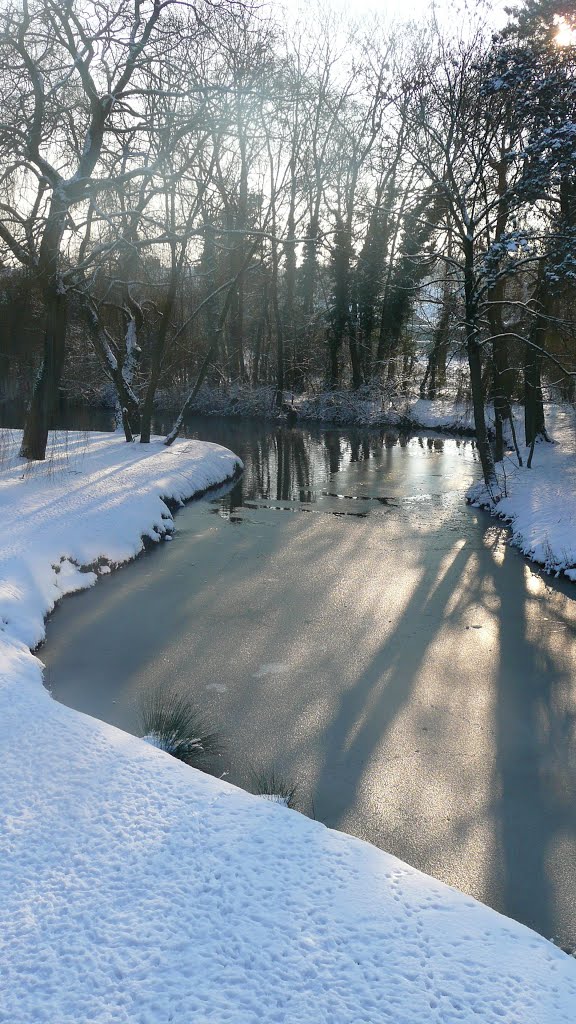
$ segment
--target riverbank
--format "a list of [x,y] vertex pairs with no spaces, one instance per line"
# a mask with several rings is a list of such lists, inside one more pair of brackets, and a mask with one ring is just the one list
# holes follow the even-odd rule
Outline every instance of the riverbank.
[[29,466],[16,458],[17,435],[4,440],[0,488],[0,508],[5,526],[1,542],[0,722],[2,871],[0,878],[2,932],[0,1018],[15,1024],[98,1024],[142,1021],[159,1024],[173,1020],[324,1022],[464,1022],[540,1024],[572,1022],[576,1012],[576,963],[538,935],[370,846],[194,770],[121,731],[54,702],[42,686],[40,661],[28,650],[42,639],[44,617],[63,594],[94,583],[98,574],[138,554],[144,537],[169,537],[174,523],[161,495],[178,502],[232,474],[237,462],[227,450],[198,442],[181,442],[173,448],[126,446],[118,436],[73,434],[52,442],[49,462]]
[[511,542],[533,561],[544,567],[546,572],[576,580],[576,427],[573,409],[553,406],[546,409],[551,442],[540,441],[536,447],[531,468],[519,467],[515,458],[507,458],[496,468],[501,496],[495,501],[482,482],[470,488],[467,496],[470,503],[485,508],[508,524],[511,531]]
[[[288,425],[313,423],[336,426],[378,427],[399,429],[405,431],[432,430],[470,437],[474,432],[474,423],[471,403],[452,398],[448,399],[428,400],[392,385],[373,382],[354,390],[311,391],[299,394],[286,391],[281,406],[276,403],[276,390],[271,387],[252,387],[238,383],[216,387],[202,386],[192,406],[194,413],[202,415],[261,419]],[[156,404],[159,409],[180,408],[185,399],[185,393],[175,388],[158,392]],[[491,428],[493,416],[488,412],[488,421]]]
[[[474,436],[474,421],[471,403],[454,397],[434,400],[422,399],[415,394],[398,391],[390,385],[370,384],[356,390],[321,391],[298,394],[286,391],[281,406],[277,405],[275,388],[268,387],[254,388],[241,384],[232,384],[219,387],[203,386],[190,409],[190,414],[214,417],[260,420],[281,425],[319,425],[341,427],[378,428],[396,430],[406,433],[429,430],[460,436]],[[155,404],[156,411],[174,421],[186,398],[186,391],[180,388],[171,388],[158,391]],[[108,411],[113,424],[113,395],[103,393],[99,402],[95,397],[91,404],[75,405],[73,397],[63,413],[64,423],[70,413],[92,410]],[[0,401],[0,422],[16,425],[22,422],[24,407],[22,402]],[[489,431],[493,432],[493,410],[489,407],[486,412]]]
[[[471,504],[484,508],[505,521],[511,530],[511,541],[531,560],[544,567],[546,572],[576,580],[576,421],[573,407],[550,402],[545,404],[546,420],[551,442],[537,445],[531,469],[526,468],[528,449],[521,446],[524,467],[519,467],[515,456],[511,452],[497,468],[499,487],[496,500],[481,483],[470,488],[467,497]],[[202,389],[193,408],[203,415],[266,418],[285,423],[292,410],[295,424],[318,423],[326,425],[377,428],[413,433],[423,430],[455,436],[475,436],[472,403],[453,398],[429,400],[398,393],[390,386],[373,384],[354,391],[319,392],[297,396],[288,394],[281,410],[276,406],[274,388],[253,389],[242,385]],[[523,406],[515,405],[513,409],[517,439],[523,439]],[[494,409],[488,404],[485,417],[489,433],[494,436]]]

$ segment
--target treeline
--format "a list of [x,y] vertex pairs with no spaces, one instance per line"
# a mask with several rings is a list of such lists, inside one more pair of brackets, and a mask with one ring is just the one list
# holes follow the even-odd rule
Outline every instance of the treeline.
[[[425,398],[441,393],[452,354],[465,356],[485,479],[494,483],[494,461],[485,422],[486,402],[494,401],[497,427],[496,458],[512,443],[519,454],[546,433],[541,375],[570,389],[574,367],[576,81],[569,4],[525,0],[504,32],[492,37],[480,23],[455,37],[431,24],[386,28],[375,21],[352,29],[311,5],[307,23],[283,22],[274,8],[212,0],[192,5],[154,0],[101,6],[77,0],[20,0],[0,12],[0,354],[5,390],[31,387],[22,454],[42,459],[64,381],[73,381],[76,390],[104,381],[115,397],[127,439],[149,440],[154,400],[160,387],[188,389],[188,408],[203,380],[272,385],[279,405],[288,391],[416,382]],[[515,438],[510,405],[519,398],[525,405],[525,437]]]

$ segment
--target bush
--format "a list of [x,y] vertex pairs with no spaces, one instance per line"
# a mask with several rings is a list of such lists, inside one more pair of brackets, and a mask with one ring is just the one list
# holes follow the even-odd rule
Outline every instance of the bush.
[[140,714],[140,722],[144,740],[187,764],[204,770],[211,760],[222,753],[217,734],[209,729],[198,713],[192,701],[185,695],[169,689],[159,688],[147,694],[142,703]]
[[297,798],[298,788],[296,784],[291,784],[276,771],[273,767],[270,771],[253,771],[251,788],[253,793],[270,801],[278,803],[295,810],[299,809],[297,805]]

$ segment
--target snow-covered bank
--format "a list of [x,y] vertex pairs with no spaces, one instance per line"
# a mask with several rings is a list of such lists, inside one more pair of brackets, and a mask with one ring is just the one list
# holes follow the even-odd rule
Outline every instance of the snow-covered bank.
[[[296,416],[296,423],[319,423],[336,426],[387,427],[413,431],[421,429],[468,435],[474,434],[474,423],[471,403],[451,399],[426,400],[418,398],[416,394],[397,392],[393,387],[374,383],[354,390],[308,392],[300,395],[285,392],[283,406],[277,407],[275,388],[265,387],[254,388],[240,384],[233,384],[216,388],[203,386],[195,400],[192,413],[210,416],[232,416],[242,418],[260,418],[285,424],[289,416],[288,409]],[[185,396],[171,389],[158,394],[157,407],[178,408]],[[488,409],[488,424],[492,426],[493,416]]]
[[547,408],[547,420],[554,443],[541,442],[536,447],[531,469],[519,468],[514,458],[507,458],[498,470],[499,483],[503,496],[496,503],[483,484],[474,485],[468,492],[468,500],[472,503],[486,508],[509,523],[512,533],[512,543],[531,559],[543,566],[548,572],[565,575],[576,582],[576,434],[574,414],[571,409],[552,406]]
[[0,518],[5,525],[0,547],[0,619],[7,634],[34,648],[44,637],[44,618],[63,595],[93,584],[97,578],[94,570],[103,564],[115,566],[136,556],[144,546],[143,537],[155,542],[172,532],[175,524],[166,502],[176,505],[232,476],[242,466],[238,458],[222,447],[187,439],[166,449],[157,438],[150,445],[126,444],[121,434],[69,432],[51,438],[46,462],[29,464],[17,457],[21,435],[20,431],[0,431]]
[[0,638],[0,935],[0,1021],[15,1024],[167,1024],[171,1021],[308,1024],[472,1024],[572,1024],[576,1018],[576,963],[541,937],[368,845],[197,772],[135,738],[55,703],[41,686],[41,665],[25,645],[36,642],[38,625],[58,595],[82,581],[73,563],[118,562],[139,550],[142,535],[171,524],[159,495],[183,497],[230,473],[234,457],[218,447],[183,441],[170,455],[158,446],[143,451],[110,435],[92,436],[87,443],[75,435],[49,466],[25,467],[6,458],[0,476],[0,501],[5,529],[0,540],[0,585],[4,592]]

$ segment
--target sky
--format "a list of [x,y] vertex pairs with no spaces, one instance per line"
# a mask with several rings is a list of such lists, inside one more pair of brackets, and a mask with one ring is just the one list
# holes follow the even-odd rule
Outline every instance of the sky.
[[[435,4],[427,0],[325,0],[326,6],[349,15],[352,13],[358,17],[376,14],[388,17],[393,20],[399,19],[405,21],[413,18],[419,20],[429,17],[435,8],[440,21],[455,21],[461,24],[463,18],[478,13],[479,8],[485,9],[487,20],[493,23],[495,28],[501,27],[505,22],[506,18],[504,7],[510,5],[510,0],[481,0],[477,3],[473,0],[436,0]],[[279,0],[289,13],[305,12],[310,7],[310,0]]]

